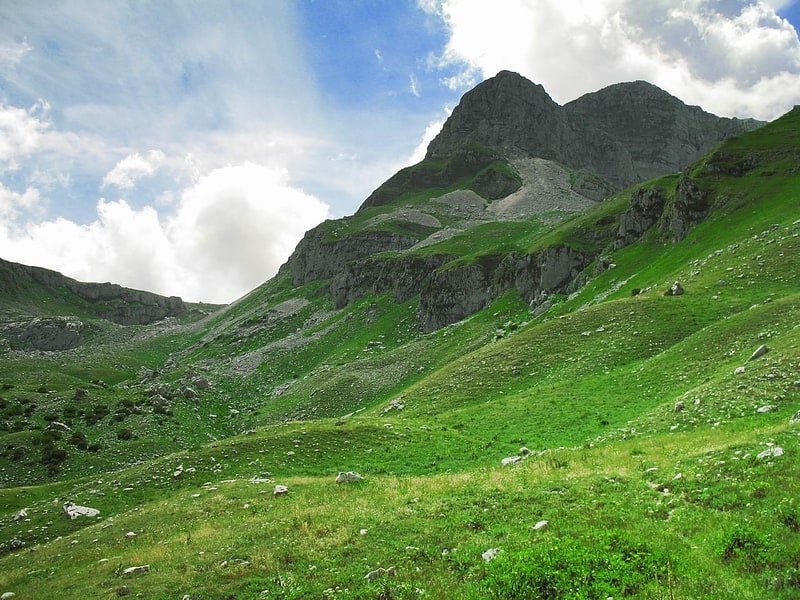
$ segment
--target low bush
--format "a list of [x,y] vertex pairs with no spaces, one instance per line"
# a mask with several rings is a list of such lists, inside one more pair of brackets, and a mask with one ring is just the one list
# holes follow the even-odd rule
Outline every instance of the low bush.
[[669,583],[669,558],[641,543],[631,541],[617,535],[602,533],[587,539],[575,539],[565,538],[539,542],[519,552],[505,552],[486,566],[486,574],[481,583],[487,598],[500,598],[506,600],[553,600],[572,599],[589,600],[638,596],[647,585],[666,590]]

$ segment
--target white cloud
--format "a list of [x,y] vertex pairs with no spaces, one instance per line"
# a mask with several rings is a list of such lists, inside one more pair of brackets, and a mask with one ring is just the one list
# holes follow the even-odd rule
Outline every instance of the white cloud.
[[29,187],[22,193],[16,192],[8,188],[0,182],[0,218],[11,220],[16,219],[20,211],[33,209],[39,203],[40,197],[38,189]]
[[420,97],[419,84],[416,76],[412,73],[409,78],[409,89],[412,95],[416,97]]
[[32,49],[26,40],[21,41],[23,42],[10,42],[0,44],[0,63],[3,63],[7,66],[13,66],[20,62],[25,55]]
[[160,166],[164,160],[165,156],[163,151],[151,149],[146,156],[142,156],[137,152],[126,157],[117,163],[113,169],[107,173],[103,180],[103,188],[111,184],[123,189],[129,189],[135,186],[138,179],[153,175]]
[[48,124],[35,116],[37,112],[46,112],[47,104],[38,103],[28,110],[11,106],[0,105],[0,173],[3,167],[7,170],[15,170],[19,168],[19,159],[31,153],[36,149],[42,132],[47,128]]
[[534,3],[517,0],[504,0],[489,4],[458,0],[427,0],[419,5],[442,19],[450,35],[443,54],[437,58],[440,66],[459,66],[458,72],[446,80],[447,85],[462,86],[493,75],[503,69],[514,70],[544,86],[557,102],[563,103],[616,82],[638,79],[646,79],[688,102],[719,114],[773,119],[800,101],[800,40],[791,24],[777,16],[774,9],[782,4],[734,0],[724,3],[701,0],[642,2],[635,0],[540,0]]
[[166,226],[179,264],[190,266],[197,283],[194,297],[231,300],[270,278],[290,254],[305,232],[328,217],[328,206],[311,196],[289,185],[286,171],[267,168],[251,163],[216,169],[183,193],[175,216]]
[[413,165],[423,160],[426,154],[428,145],[438,134],[441,130],[446,120],[452,112],[452,107],[446,107],[444,116],[440,119],[434,120],[427,125],[421,140],[408,160],[408,165]]
[[[184,299],[228,303],[273,276],[306,231],[328,217],[328,206],[288,184],[286,172],[247,163],[214,170],[183,191],[173,215],[162,220],[153,207],[133,208],[125,200],[97,202],[97,219],[84,226],[63,218],[20,226],[0,217],[0,257],[54,269],[83,281],[107,281],[168,295],[181,295]],[[20,203],[24,198],[0,189],[0,207],[4,206],[8,196]]]

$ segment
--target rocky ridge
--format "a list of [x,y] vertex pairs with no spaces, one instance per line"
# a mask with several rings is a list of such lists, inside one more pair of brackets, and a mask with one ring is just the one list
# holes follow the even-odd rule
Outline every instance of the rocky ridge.
[[[328,280],[328,291],[335,308],[341,308],[368,294],[392,292],[399,303],[419,295],[419,326],[427,332],[459,320],[484,307],[499,295],[515,287],[535,309],[554,293],[571,293],[586,280],[580,273],[595,260],[604,244],[621,247],[635,241],[653,224],[675,243],[707,214],[706,198],[689,176],[681,177],[676,190],[644,190],[635,192],[630,209],[614,227],[598,227],[593,251],[578,250],[563,244],[528,255],[515,252],[485,257],[467,264],[450,264],[456,257],[446,252],[417,252],[489,222],[537,220],[549,224],[586,210],[618,189],[685,168],[725,138],[756,128],[759,121],[721,118],[684,103],[649,83],[639,81],[614,85],[559,107],[542,87],[517,74],[505,70],[466,93],[436,138],[430,143],[425,160],[394,175],[368,197],[354,217],[326,223],[308,232],[281,271],[295,285]],[[411,200],[405,204],[397,200],[426,194],[428,201]],[[359,217],[365,219],[359,229],[351,224]]]
[[91,317],[97,317],[121,325],[144,325],[184,314],[188,309],[180,297],[167,297],[145,291],[131,289],[109,283],[83,283],[52,270],[0,260],[0,298],[5,298],[11,308],[19,303],[31,307],[23,315],[17,308],[2,315],[5,323],[0,325],[0,348],[11,349],[56,351],[79,347],[95,328],[74,314],[53,315],[48,313],[36,316],[37,306],[49,305],[54,302]]

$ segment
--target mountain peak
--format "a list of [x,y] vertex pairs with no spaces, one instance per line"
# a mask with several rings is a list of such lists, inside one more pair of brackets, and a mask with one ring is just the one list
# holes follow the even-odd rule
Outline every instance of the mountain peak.
[[474,144],[502,149],[508,155],[533,155],[547,159],[559,159],[557,149],[564,143],[568,125],[557,105],[543,87],[512,71],[500,71],[497,75],[479,84],[464,95],[439,134],[429,145],[426,158],[439,158],[457,153]]
[[615,84],[583,96],[563,106],[554,102],[544,88],[515,72],[504,70],[465,93],[439,134],[429,145],[426,158],[441,158],[465,152],[477,146],[491,149],[506,158],[533,157],[556,161],[574,169],[586,169],[621,187],[682,169],[725,138],[752,129],[761,124],[757,121],[722,118],[685,103],[651,83],[641,80]]

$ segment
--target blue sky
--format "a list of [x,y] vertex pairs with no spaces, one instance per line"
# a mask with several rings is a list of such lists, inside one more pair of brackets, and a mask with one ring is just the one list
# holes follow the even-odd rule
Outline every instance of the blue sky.
[[647,79],[685,101],[722,115],[773,119],[800,102],[800,8],[797,2],[737,0],[497,0],[491,3],[472,0],[190,0],[165,2],[98,0],[0,1],[0,258],[54,268],[80,280],[107,281],[195,300],[229,302],[274,275],[306,230],[323,220],[352,214],[375,187],[400,168],[421,159],[426,145],[465,91],[503,68],[514,70],[543,85],[559,104],[620,81]]

